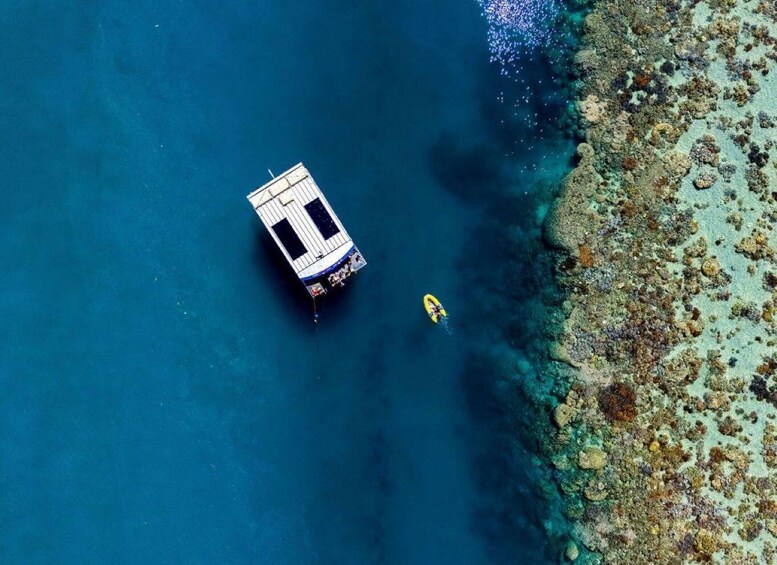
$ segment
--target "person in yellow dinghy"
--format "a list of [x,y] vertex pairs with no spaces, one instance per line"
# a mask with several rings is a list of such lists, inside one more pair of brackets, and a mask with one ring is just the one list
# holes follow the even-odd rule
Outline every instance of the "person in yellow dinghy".
[[433,322],[437,323],[442,319],[447,317],[447,313],[442,305],[437,298],[430,294],[425,295],[423,300],[425,309]]

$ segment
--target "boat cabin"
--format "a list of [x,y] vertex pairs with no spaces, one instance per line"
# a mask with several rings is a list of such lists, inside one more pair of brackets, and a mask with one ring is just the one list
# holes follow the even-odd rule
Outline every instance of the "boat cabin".
[[306,287],[312,297],[319,296],[338,286],[342,286],[349,277],[365,266],[366,262],[333,211],[320,189],[304,165],[299,163],[248,195],[248,199],[300,280]]

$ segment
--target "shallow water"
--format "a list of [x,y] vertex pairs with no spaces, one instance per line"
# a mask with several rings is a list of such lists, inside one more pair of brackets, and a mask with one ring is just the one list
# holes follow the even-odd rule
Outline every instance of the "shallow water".
[[[500,467],[498,453],[515,449],[490,404],[491,376],[470,371],[473,350],[492,339],[488,322],[476,315],[482,295],[469,288],[503,256],[481,230],[501,220],[492,206],[507,183],[528,191],[522,222],[528,238],[534,237],[549,188],[538,177],[556,178],[567,165],[568,141],[553,141],[528,153],[511,147],[517,126],[496,99],[506,85],[488,61],[485,24],[471,0],[385,3],[308,1],[214,4],[106,3],[75,8],[54,3],[3,6],[0,172],[4,180],[0,256],[6,276],[0,279],[0,561],[84,563],[438,563],[541,562],[554,553],[542,535],[543,501],[535,494],[532,460]],[[309,303],[244,198],[251,189],[301,159],[309,167],[370,264],[345,291],[323,303],[317,336]],[[439,295],[454,318],[454,336],[430,325],[420,302],[426,291]],[[520,480],[521,503],[506,507],[502,486]]]

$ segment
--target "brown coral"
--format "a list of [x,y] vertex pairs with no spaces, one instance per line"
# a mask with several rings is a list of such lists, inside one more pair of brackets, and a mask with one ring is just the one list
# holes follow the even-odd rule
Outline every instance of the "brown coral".
[[595,262],[594,255],[590,247],[586,245],[579,245],[579,259],[580,265],[584,268],[590,268],[594,266]]
[[653,78],[651,74],[645,73],[638,73],[633,77],[632,85],[635,90],[644,90],[652,82]]
[[625,383],[613,383],[602,390],[599,396],[598,400],[600,408],[606,417],[611,421],[619,421],[630,422],[634,420],[637,414],[636,402],[637,398],[636,392],[632,387]]

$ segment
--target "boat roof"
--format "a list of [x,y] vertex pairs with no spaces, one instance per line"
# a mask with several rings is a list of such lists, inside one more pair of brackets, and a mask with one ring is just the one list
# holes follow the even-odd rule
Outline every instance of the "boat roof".
[[307,169],[301,162],[247,195],[248,199],[299,278],[306,279],[324,272],[345,257],[353,247],[352,240]]

